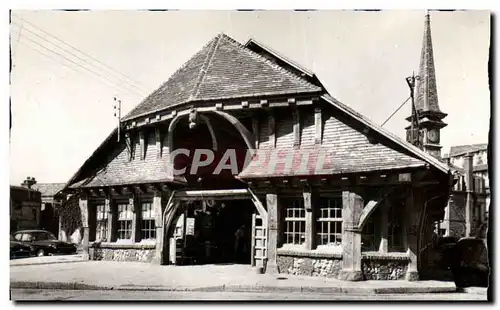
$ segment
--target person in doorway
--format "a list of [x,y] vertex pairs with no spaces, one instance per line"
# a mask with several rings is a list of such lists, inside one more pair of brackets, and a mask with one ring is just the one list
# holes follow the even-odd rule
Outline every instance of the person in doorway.
[[246,226],[244,223],[235,233],[234,255],[236,262],[240,262],[243,260],[244,256],[245,249],[246,233]]

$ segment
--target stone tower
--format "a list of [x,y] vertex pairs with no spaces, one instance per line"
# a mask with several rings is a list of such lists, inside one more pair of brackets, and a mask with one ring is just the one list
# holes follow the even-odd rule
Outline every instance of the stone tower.
[[[438,103],[437,87],[431,34],[430,17],[428,12],[425,18],[423,42],[421,54],[419,70],[416,83],[415,100],[416,119],[418,120],[418,128],[419,146],[426,152],[437,158],[441,158],[440,130],[448,125],[441,120],[448,115],[440,111]],[[408,137],[410,138],[411,126],[406,127]],[[405,119],[411,122],[412,118],[411,116]]]

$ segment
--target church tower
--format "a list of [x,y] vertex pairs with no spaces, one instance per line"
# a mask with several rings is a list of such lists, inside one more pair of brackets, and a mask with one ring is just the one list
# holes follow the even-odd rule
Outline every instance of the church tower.
[[[407,141],[418,146],[428,153],[437,158],[441,157],[440,133],[441,129],[448,125],[441,120],[448,115],[440,111],[438,103],[437,89],[431,33],[430,16],[428,12],[425,18],[423,42],[418,75],[416,79],[415,104],[412,108],[412,116],[405,119],[414,123],[406,128],[407,132]],[[416,138],[411,142],[412,136]],[[412,134],[412,127],[414,128],[413,135]]]

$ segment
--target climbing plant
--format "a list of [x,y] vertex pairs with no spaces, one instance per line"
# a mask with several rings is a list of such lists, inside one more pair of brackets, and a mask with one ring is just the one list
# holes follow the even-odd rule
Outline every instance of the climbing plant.
[[69,198],[64,201],[61,207],[59,212],[61,219],[61,230],[65,232],[68,237],[72,235],[74,232],[82,227],[82,222],[80,209],[79,204],[79,196],[75,194],[70,196]]

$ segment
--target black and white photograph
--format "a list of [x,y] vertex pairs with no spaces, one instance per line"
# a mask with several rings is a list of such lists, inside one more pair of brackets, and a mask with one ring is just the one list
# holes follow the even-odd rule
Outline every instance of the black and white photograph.
[[490,224],[492,142],[491,101],[491,11],[422,9],[340,10],[161,10],[108,8],[99,10],[15,9],[9,10],[9,174],[10,300],[15,304],[28,301],[398,301],[488,301],[493,270],[489,239],[493,233]]

